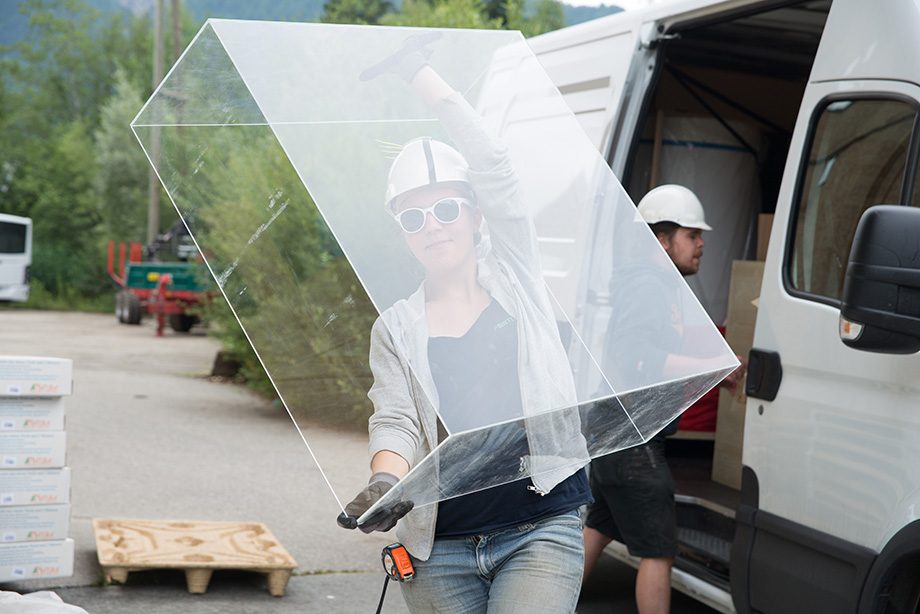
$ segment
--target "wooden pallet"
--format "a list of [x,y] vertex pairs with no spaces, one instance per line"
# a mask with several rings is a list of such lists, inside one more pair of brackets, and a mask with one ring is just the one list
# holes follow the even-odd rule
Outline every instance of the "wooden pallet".
[[160,569],[179,569],[185,572],[188,590],[192,594],[202,594],[206,592],[213,571],[219,569],[241,570],[267,574],[268,589],[272,596],[283,596],[292,571],[297,567],[297,563],[263,523],[114,519],[94,518],[93,522],[99,563],[108,581],[126,582],[129,572]]

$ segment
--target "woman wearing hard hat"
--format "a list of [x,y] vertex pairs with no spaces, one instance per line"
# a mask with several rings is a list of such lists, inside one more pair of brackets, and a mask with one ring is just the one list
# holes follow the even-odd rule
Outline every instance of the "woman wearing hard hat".
[[[424,268],[424,282],[413,295],[383,312],[373,328],[370,357],[374,383],[369,395],[376,410],[370,421],[371,481],[339,518],[342,525],[354,529],[358,517],[439,444],[439,428],[458,432],[527,416],[529,421],[559,424],[546,410],[576,405],[574,383],[540,270],[535,233],[506,149],[487,132],[479,115],[421,59],[417,67],[396,69],[431,106],[460,151],[428,137],[409,142],[394,162],[389,173],[385,204],[415,258]],[[554,458],[537,453],[541,435],[528,427],[527,434],[517,427],[522,479],[416,509],[406,514],[405,506],[393,506],[357,527],[366,532],[396,528],[398,538],[411,554],[415,579],[400,585],[410,612],[509,612],[559,614],[574,611],[582,579],[583,545],[578,508],[592,500],[583,465],[589,460],[577,425],[565,433],[581,452],[554,466],[525,470],[525,459]],[[481,232],[484,220],[488,225],[488,240]]]

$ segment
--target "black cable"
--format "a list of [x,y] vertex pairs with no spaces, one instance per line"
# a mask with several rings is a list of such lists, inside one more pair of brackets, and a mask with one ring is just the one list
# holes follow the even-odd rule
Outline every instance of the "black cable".
[[380,614],[381,613],[384,600],[386,594],[387,586],[390,580],[390,576],[385,576],[384,582],[380,599],[376,612],[376,614]]

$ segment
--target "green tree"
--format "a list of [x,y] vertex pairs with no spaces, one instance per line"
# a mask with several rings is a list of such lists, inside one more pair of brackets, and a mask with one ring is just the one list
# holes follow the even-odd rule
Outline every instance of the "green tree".
[[[76,292],[93,296],[110,292],[110,285],[105,274],[105,243],[109,215],[122,216],[120,212],[99,204],[103,185],[113,185],[109,178],[98,179],[102,168],[97,157],[97,144],[103,143],[105,156],[114,155],[112,142],[104,137],[112,128],[99,132],[105,106],[116,91],[116,74],[122,73],[122,87],[133,86],[135,103],[150,91],[151,42],[149,20],[133,18],[127,13],[103,13],[75,0],[24,0],[18,3],[19,10],[28,17],[29,29],[25,36],[13,45],[0,48],[0,172],[0,210],[34,218],[34,241],[33,284],[60,294]],[[121,179],[123,189],[135,177]],[[146,189],[146,171],[140,184]]]
[[381,18],[393,9],[393,4],[388,0],[328,0],[323,4],[324,11],[320,18],[320,22],[327,23],[375,25],[380,23]]
[[502,29],[502,23],[501,18],[491,18],[482,10],[482,6],[478,0],[434,0],[430,2],[426,0],[404,0],[400,12],[387,15],[381,20],[382,25],[395,26],[434,27],[453,28],[486,29]]
[[377,24],[395,26],[489,29],[507,29],[520,30],[527,38],[563,27],[565,23],[563,5],[557,0],[403,0],[399,11],[392,11],[391,2],[376,0],[327,0],[324,13],[320,20],[327,23]]
[[98,226],[100,218],[91,183],[97,169],[93,144],[86,122],[75,120],[67,124],[60,124],[47,139],[32,141],[24,151],[26,155],[17,169],[18,179],[15,183],[18,193],[29,205],[27,213],[34,221],[33,278],[54,293],[63,292],[66,286],[91,296],[98,295],[107,288],[104,277],[102,254],[98,249]]
[[35,128],[37,124],[54,124],[83,119],[93,128],[98,120],[98,106],[111,92],[112,79],[118,59],[126,52],[124,18],[120,15],[107,15],[76,0],[24,0],[18,9],[29,16],[29,29],[26,37],[6,50],[1,64],[7,79],[27,102],[30,127]]
[[[300,179],[271,131],[257,125],[228,131],[203,132],[193,145],[167,136],[168,157],[176,163],[166,171],[175,175],[176,191],[183,196],[180,207],[232,307],[239,324],[222,303],[205,310],[224,346],[242,361],[244,374],[261,391],[271,390],[262,375],[261,360],[295,417],[340,426],[365,427],[371,410],[366,394],[372,380],[367,362],[370,327],[378,315]],[[196,158],[195,170],[180,173],[178,169],[192,167],[181,162],[182,157]],[[260,361],[248,350],[247,336],[257,351]]]
[[[143,152],[132,132],[129,124],[143,104],[141,90],[129,80],[128,73],[120,68],[115,75],[115,92],[102,107],[100,113],[100,124],[94,135],[98,169],[93,181],[93,189],[99,208],[103,236],[116,241],[143,241],[146,235],[149,165]],[[172,209],[167,199],[162,200]],[[175,217],[174,211],[167,219]]]
[[519,30],[526,37],[536,36],[551,31],[559,29],[565,26],[565,16],[563,4],[557,0],[534,0],[526,4],[523,0],[506,0],[505,24],[508,29]]
[[481,9],[490,20],[499,19],[504,29],[520,30],[526,38],[564,27],[565,23],[565,17],[562,3],[557,0],[481,0]]
[[[154,35],[152,14],[146,13],[121,20],[120,35],[123,39],[120,45],[121,49],[117,58],[116,67],[123,69],[126,78],[145,100],[152,93],[153,87],[152,82]],[[182,13],[183,41],[190,42],[197,28],[190,15]],[[171,57],[170,45],[164,43],[164,53],[169,57],[163,65],[168,66],[176,59]],[[113,79],[111,83],[114,87],[118,83]],[[117,76],[117,71],[110,76]]]

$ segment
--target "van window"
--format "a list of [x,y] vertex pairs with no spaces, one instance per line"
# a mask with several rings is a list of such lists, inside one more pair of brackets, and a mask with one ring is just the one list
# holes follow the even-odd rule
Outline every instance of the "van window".
[[5,254],[25,254],[26,248],[27,226],[23,224],[4,222],[0,222],[0,253]]
[[815,122],[797,209],[793,249],[787,272],[793,288],[801,292],[840,301],[850,247],[860,215],[871,205],[900,203],[913,127],[917,109],[906,100],[856,99],[833,101],[824,106]]

